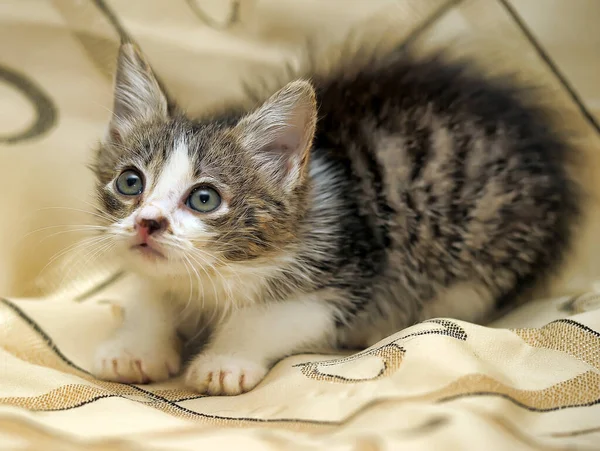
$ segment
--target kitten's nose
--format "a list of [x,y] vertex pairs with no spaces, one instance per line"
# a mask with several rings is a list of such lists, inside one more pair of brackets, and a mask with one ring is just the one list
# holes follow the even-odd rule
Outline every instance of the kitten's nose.
[[136,225],[136,229],[141,237],[145,240],[149,236],[163,231],[168,227],[168,222],[166,218],[162,217],[158,217],[156,218],[141,218],[137,220]]

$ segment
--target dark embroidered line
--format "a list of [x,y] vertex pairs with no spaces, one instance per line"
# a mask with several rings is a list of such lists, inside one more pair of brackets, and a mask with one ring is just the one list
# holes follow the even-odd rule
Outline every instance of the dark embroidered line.
[[576,404],[571,404],[562,406],[547,408],[546,409],[529,406],[507,394],[494,392],[470,392],[468,393],[463,393],[442,398],[435,401],[437,403],[444,403],[457,400],[464,398],[488,396],[499,397],[507,400],[519,407],[523,408],[532,412],[549,412],[563,410],[573,408],[588,407],[600,404],[600,399],[584,403]]
[[81,302],[94,295],[115,282],[119,280],[125,275],[125,271],[119,271],[109,277],[87,291],[81,294],[74,299],[77,302]]
[[0,136],[0,143],[10,144],[14,144],[39,137],[49,132],[55,126],[58,121],[58,111],[53,101],[48,94],[45,93],[41,87],[26,75],[8,67],[0,65],[0,81],[6,82],[10,86],[15,88],[28,99],[35,111],[35,119],[32,124],[26,130],[16,134],[7,136]]
[[560,319],[553,321],[548,324],[559,323],[565,323],[576,327],[594,335],[595,336],[600,338],[600,332],[598,332],[582,324],[571,319],[565,318],[564,319]]
[[360,351],[356,353],[349,356],[328,360],[324,360],[315,362],[306,362],[293,365],[293,367],[301,367],[306,365],[315,364],[321,366],[335,366],[340,364],[354,361],[365,356],[376,356],[378,351],[381,351],[386,348],[395,347],[398,352],[404,353],[406,350],[394,342],[373,349],[364,351]]
[[[468,337],[464,329],[451,321],[443,319],[432,319],[423,322],[423,324],[430,323],[438,324],[444,327],[444,329],[426,330],[412,333],[398,338],[391,343],[386,344],[374,349],[362,351],[352,355],[338,359],[327,360],[316,362],[305,362],[293,365],[293,367],[299,367],[313,363],[323,366],[331,365],[332,366],[340,363],[353,361],[366,355],[373,355],[374,353],[392,345],[396,347],[400,350],[404,351],[406,350],[397,344],[397,343],[407,339],[420,336],[433,335],[447,336],[462,341],[466,341]],[[459,330],[452,330],[452,326],[453,326]]]
[[547,434],[547,436],[558,438],[574,437],[584,435],[596,433],[600,432],[600,427],[594,427],[596,428],[591,428],[587,429],[579,430],[564,432],[560,432]]
[[[63,354],[49,335],[32,319],[22,310],[17,306],[15,304],[4,298],[0,298],[0,301],[16,314],[20,318],[28,324],[35,332],[41,336],[48,346],[64,363],[78,371],[93,378],[95,378],[92,374],[74,363]],[[162,401],[160,400],[169,401],[151,392],[131,384],[123,384],[155,400]]]
[[[91,0],[106,18],[113,27],[119,36],[121,43],[132,43],[141,48],[141,47],[133,37],[122,24],[112,9],[111,10],[104,0]],[[174,103],[171,97],[165,87],[164,81],[159,73],[154,73],[155,77],[162,91],[167,94],[169,112],[171,112],[174,107]]]
[[[166,404],[178,411],[197,417],[215,420],[238,421],[256,423],[268,423],[272,424],[283,423],[295,423],[328,426],[338,426],[346,423],[355,416],[358,411],[339,421],[329,421],[285,418],[279,419],[268,419],[241,417],[230,417],[207,414],[193,411],[163,397],[134,385],[123,384],[158,402]],[[52,339],[41,329],[39,325],[18,307],[6,299],[0,297],[0,301],[24,321],[37,333],[42,337],[49,347],[63,362],[87,375],[93,376],[69,360],[57,347]],[[501,397],[524,409],[536,412],[545,412],[580,407],[592,406],[600,403],[600,399],[587,403],[570,405],[547,409],[537,409],[526,405],[508,395],[491,392],[473,392],[461,394],[440,399],[434,402],[442,403],[472,396],[492,396]],[[68,410],[105,397],[119,397],[125,399],[131,399],[126,396],[107,394],[62,410]],[[568,319],[555,322],[566,322],[598,335],[597,332],[579,323]],[[442,324],[454,324],[446,320],[431,320],[431,322]],[[466,340],[466,336],[457,339]],[[439,333],[448,331],[437,331]]]
[[[64,363],[76,370],[84,374],[94,378],[92,374],[74,363],[63,354],[49,335],[32,319],[21,309],[15,304],[4,298],[0,298],[0,301],[6,306],[35,331],[38,335],[42,337],[51,351],[55,353]],[[165,399],[151,392],[131,384],[121,384],[127,386],[157,401],[164,401],[170,403]],[[120,395],[114,395],[114,396],[124,397]]]
[[205,398],[209,395],[205,395],[199,394],[198,395],[194,395],[186,397],[178,398],[170,400],[170,401],[174,403],[178,403],[182,402],[195,400]]
[[119,35],[122,41],[129,41],[133,42],[132,38],[121,23],[117,16],[108,6],[104,0],[93,0],[93,2],[96,6],[102,13],[110,23]]
[[195,0],[185,0],[189,7],[197,18],[206,25],[215,29],[224,30],[229,28],[236,24],[241,20],[240,13],[241,6],[240,4],[240,0],[233,1],[231,7],[229,15],[223,24],[219,24],[203,11],[202,9]]
[[459,5],[464,0],[449,0],[440,7],[435,11],[425,20],[407,36],[403,43],[400,46],[400,48],[404,48],[411,44],[415,40],[423,33],[429,29],[435,23],[442,18],[451,10],[455,7]]
[[559,69],[557,65],[552,59],[539,42],[520,16],[507,0],[498,0],[515,22],[523,34],[530,42],[535,49],[539,56],[546,64],[550,70],[556,77],[570,96],[580,111],[600,136],[600,125],[594,116],[590,113],[582,100],[573,87]]
[[[420,336],[433,335],[447,336],[458,340],[467,341],[467,335],[464,329],[451,321],[443,319],[431,319],[423,322],[439,324],[444,327],[443,329],[429,330],[421,331],[402,336],[392,342],[373,349],[358,352],[358,353],[342,358],[315,362],[305,362],[293,365],[292,367],[311,370],[318,376],[342,383],[360,383],[374,381],[381,377],[388,369],[386,361],[382,358],[384,367],[376,376],[369,378],[355,379],[351,379],[341,376],[333,375],[321,372],[318,367],[334,366],[339,364],[356,360],[365,356],[375,356],[378,351],[382,351],[386,348],[394,347],[405,356],[406,349],[396,343],[407,339]],[[308,379],[312,377],[303,372]],[[453,331],[453,327],[457,329]]]
[[20,318],[28,324],[37,334],[41,336],[51,350],[65,363],[75,369],[85,374],[93,377],[91,373],[78,366],[68,359],[58,348],[50,336],[46,334],[44,330],[20,308],[10,301],[4,298],[0,298],[0,301]]
[[[334,375],[323,373],[317,369],[316,364],[310,363],[305,364],[304,368],[306,368],[310,371],[310,366],[314,364],[313,369],[317,375],[323,378],[330,379],[328,380],[318,380],[324,382],[333,382],[354,383],[369,382],[378,380],[385,373],[388,368],[387,364],[384,360],[383,367],[378,374],[372,377],[366,378],[356,379],[352,379],[342,376]],[[301,365],[294,365],[297,366],[303,366]]]
[[[238,417],[230,417],[207,414],[193,411],[152,392],[131,384],[121,384],[139,392],[152,400],[169,405],[178,411],[197,417],[216,420],[238,421],[242,421],[258,423],[296,423],[329,426],[341,425],[341,422],[301,419],[290,419],[286,418],[278,419],[269,419]],[[83,369],[68,359],[58,348],[52,339],[45,333],[41,327],[22,310],[13,303],[4,298],[0,298],[0,301],[24,321],[37,333],[42,337],[52,351],[65,363],[71,367],[89,376],[94,377],[91,373]],[[119,397],[125,399],[130,398],[115,393],[113,397]]]

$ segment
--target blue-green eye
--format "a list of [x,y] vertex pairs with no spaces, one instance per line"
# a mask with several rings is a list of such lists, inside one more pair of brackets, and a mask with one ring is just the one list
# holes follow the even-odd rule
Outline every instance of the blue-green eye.
[[216,210],[221,205],[221,198],[218,192],[213,188],[206,186],[200,186],[192,191],[186,202],[187,206],[192,209],[199,212],[206,213]]
[[143,181],[141,175],[137,171],[129,169],[122,172],[116,180],[115,185],[118,191],[122,194],[128,196],[134,196],[138,195],[142,193],[144,188]]

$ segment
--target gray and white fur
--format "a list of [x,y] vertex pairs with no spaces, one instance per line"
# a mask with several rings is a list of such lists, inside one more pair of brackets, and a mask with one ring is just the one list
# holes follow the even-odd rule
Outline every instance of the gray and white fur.
[[189,387],[210,394],[237,394],[255,388],[276,361],[290,354],[330,347],[364,348],[407,326],[438,315],[481,323],[556,269],[568,247],[580,207],[579,188],[567,173],[572,151],[553,127],[549,114],[531,103],[512,81],[484,77],[471,64],[446,61],[442,56],[416,58],[404,49],[370,59],[348,61],[323,76],[315,73],[290,82],[257,105],[228,107],[200,118],[187,118],[168,98],[139,49],[125,42],[120,51],[115,93],[114,115],[94,162],[100,211],[106,218],[103,233],[111,239],[125,267],[139,275],[140,295],[126,307],[123,327],[96,352],[94,374],[111,381],[142,382],[163,380],[181,371],[181,342],[210,332],[208,341],[184,368]]

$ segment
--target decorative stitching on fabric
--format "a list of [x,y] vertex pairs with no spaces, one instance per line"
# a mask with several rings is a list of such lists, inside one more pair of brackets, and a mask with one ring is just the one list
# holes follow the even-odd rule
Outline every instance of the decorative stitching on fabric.
[[57,124],[59,115],[58,110],[54,102],[48,94],[36,83],[27,75],[0,64],[0,80],[17,89],[19,93],[25,96],[35,111],[35,118],[32,124],[25,130],[16,134],[7,136],[0,136],[0,143],[11,145],[40,137],[48,133]]
[[411,32],[400,46],[400,49],[409,45],[415,40],[423,33],[433,25],[441,19],[449,12],[456,7],[460,5],[464,0],[449,0],[441,6]]
[[565,319],[561,319],[553,321],[548,324],[559,323],[564,323],[575,326],[575,327],[579,328],[600,338],[600,332],[597,331],[587,326],[573,320],[572,319],[564,318]]
[[[312,362],[314,361],[300,363],[292,366],[300,368],[303,375],[311,379],[322,381],[345,383],[357,383],[370,381],[374,381],[380,378],[389,376],[399,369],[406,350],[397,344],[409,338],[428,335],[437,335],[448,336],[462,341],[466,341],[467,337],[466,331],[457,324],[451,321],[443,319],[433,319],[423,322],[422,324],[432,323],[442,325],[443,329],[428,330],[415,332],[398,338],[392,342],[373,349],[368,349],[346,357],[335,359]],[[361,359],[364,356],[376,356],[382,358],[383,363],[383,367],[376,376],[368,378],[361,378],[353,379],[341,376],[323,373],[319,368],[325,366],[334,366]]]
[[[230,417],[207,414],[191,410],[152,392],[130,384],[119,384],[132,389],[148,397],[149,403],[145,404],[157,408],[161,404],[168,406],[175,412],[182,413],[189,417],[201,418],[221,421],[234,422],[267,423],[271,424],[284,423],[295,423],[308,425],[325,426],[338,425],[340,422],[288,418],[276,419],[267,419],[247,417]],[[46,343],[51,351],[61,359],[65,364],[95,380],[89,372],[81,368],[68,359],[58,348],[54,342],[43,330],[39,325],[17,306],[5,298],[0,298],[0,302],[6,306],[12,311],[38,334]],[[119,397],[124,399],[128,399],[127,397],[116,393],[113,397]],[[169,413],[169,409],[159,409]]]
[[582,114],[593,128],[595,129],[596,133],[600,135],[600,125],[592,114],[590,113],[585,104],[566,78],[558,68],[556,64],[549,55],[517,12],[507,0],[497,0],[504,8],[530,43],[547,66],[567,92]]

